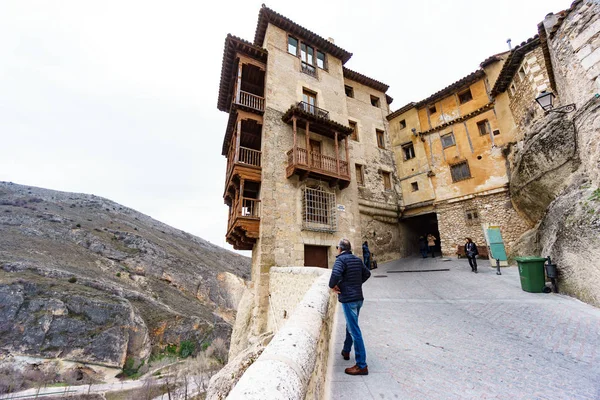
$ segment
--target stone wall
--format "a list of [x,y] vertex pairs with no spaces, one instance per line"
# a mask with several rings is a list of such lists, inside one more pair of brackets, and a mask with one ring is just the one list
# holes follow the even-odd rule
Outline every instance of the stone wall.
[[[321,399],[324,395],[329,342],[335,309],[335,296],[328,287],[330,271],[322,269],[314,268],[323,275],[317,278],[291,316],[276,334],[257,360],[248,368],[229,395],[227,399],[284,399],[288,400],[299,399]],[[294,276],[292,268],[279,277],[285,279]]]
[[[487,224],[501,227],[500,228],[508,255],[515,245],[518,238],[531,227],[513,208],[508,192],[504,190],[499,192],[478,195],[439,204],[436,206],[442,251],[445,256],[455,256],[458,245],[464,245],[466,237],[470,237],[480,246],[485,246],[485,240],[483,226]],[[467,211],[476,211],[479,219],[469,221],[466,215]]]
[[544,115],[543,111],[534,99],[543,91],[550,90],[550,84],[547,71],[545,66],[542,48],[539,46],[533,50],[526,54],[520,66],[514,76],[508,90],[510,101],[509,106],[517,125],[521,130],[534,120],[538,119]]

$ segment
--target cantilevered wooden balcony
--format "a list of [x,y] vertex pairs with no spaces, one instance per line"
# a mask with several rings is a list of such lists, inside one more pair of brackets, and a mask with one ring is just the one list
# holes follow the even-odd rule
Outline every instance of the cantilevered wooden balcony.
[[260,218],[260,199],[241,197],[237,197],[230,208],[230,212],[226,237],[227,242],[233,246],[237,250],[251,250],[259,236]]
[[[227,154],[227,165],[224,197],[231,197],[232,186],[238,185],[241,180],[256,182],[261,182],[261,174],[262,154],[260,150],[261,146],[261,138],[262,124],[258,121],[251,119],[247,120],[241,120],[230,129],[233,133],[228,142],[226,134],[226,142],[222,151]],[[228,205],[232,201],[226,201]]]
[[[285,174],[289,178],[296,174],[303,180],[310,176],[322,180],[328,181],[331,187],[338,185],[342,190],[350,184],[348,135],[352,133],[353,129],[331,120],[328,111],[306,102],[300,102],[291,106],[282,118],[284,122],[291,124],[293,133],[293,148],[287,152],[288,163]],[[325,137],[322,142],[311,139],[311,133],[320,135]],[[322,151],[320,146],[323,142],[333,155],[325,155],[326,151]],[[343,140],[345,159],[340,156],[340,144]],[[299,139],[298,132],[299,127],[304,129],[304,137]],[[314,141],[319,146],[313,147]],[[300,145],[304,140],[304,148]]]
[[310,151],[308,153],[305,148],[295,147],[287,152],[288,162],[286,170],[287,179],[295,174],[299,175],[301,179],[311,176],[318,179],[328,181],[331,186],[339,185],[342,189],[348,186],[350,182],[350,175],[347,161],[341,160],[337,158]]
[[240,90],[237,94],[234,104],[238,107],[245,110],[253,112],[257,112],[262,114],[264,111],[264,97],[248,92]]

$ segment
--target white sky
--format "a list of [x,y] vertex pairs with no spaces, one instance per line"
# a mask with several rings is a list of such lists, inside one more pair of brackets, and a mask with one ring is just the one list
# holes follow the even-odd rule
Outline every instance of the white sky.
[[[59,1],[0,0],[0,180],[66,191],[91,193],[106,197],[231,250],[224,240],[228,211],[222,200],[226,159],[220,153],[228,115],[216,109],[224,40],[228,32],[252,42],[261,1],[167,1],[85,0]],[[547,13],[569,8],[571,0],[470,0],[436,1],[328,0],[308,2],[273,0],[266,5],[322,36],[335,38],[336,44],[355,54],[346,66],[391,86],[388,93],[395,99],[391,110],[424,98],[475,70],[486,57],[507,50],[506,38],[512,38],[513,47],[537,33],[537,25]]]

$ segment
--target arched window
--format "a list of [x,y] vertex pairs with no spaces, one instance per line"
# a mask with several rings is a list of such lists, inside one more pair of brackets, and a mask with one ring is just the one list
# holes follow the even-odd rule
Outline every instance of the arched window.
[[330,193],[320,186],[307,186],[303,188],[303,197],[302,212],[303,220],[302,229],[307,230],[326,232],[335,232],[337,228],[336,197],[334,193]]

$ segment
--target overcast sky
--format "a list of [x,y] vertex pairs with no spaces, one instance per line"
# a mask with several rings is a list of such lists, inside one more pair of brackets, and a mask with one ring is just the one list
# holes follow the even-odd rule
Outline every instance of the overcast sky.
[[[90,193],[106,197],[229,249],[224,239],[228,211],[222,200],[226,159],[220,153],[228,115],[216,109],[224,39],[228,32],[252,42],[261,1],[158,1],[96,0],[50,1],[0,0],[0,180],[66,191]],[[266,5],[326,38],[331,36],[339,46],[355,54],[346,66],[391,86],[388,92],[394,99],[392,111],[411,101],[420,100],[477,69],[481,61],[493,54],[507,50],[506,38],[516,45],[537,33],[537,25],[547,13],[569,8],[570,0],[473,0],[433,1],[368,0],[299,2],[275,0]]]

